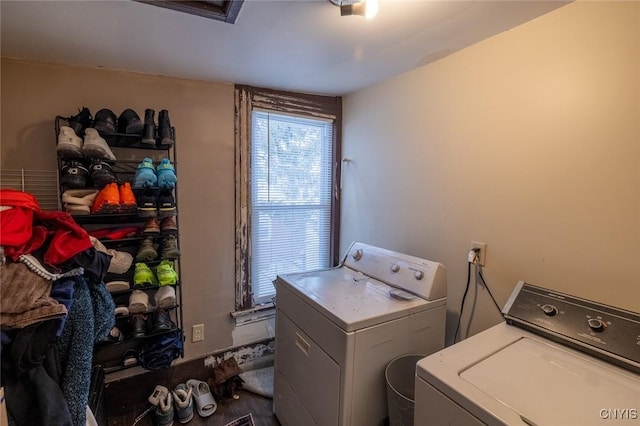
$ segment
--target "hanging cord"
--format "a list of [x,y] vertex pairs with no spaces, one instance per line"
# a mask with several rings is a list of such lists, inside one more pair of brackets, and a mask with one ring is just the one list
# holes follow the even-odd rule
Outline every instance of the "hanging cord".
[[454,344],[456,343],[459,330],[462,318],[463,311],[466,299],[470,285],[471,267],[472,262],[470,260],[468,263],[468,269],[466,286],[464,294],[461,303],[460,311],[457,325],[454,337]]
[[484,286],[487,290],[493,302],[500,313],[502,313],[502,310],[490,290],[482,274],[482,268],[480,265],[478,272],[478,274]]

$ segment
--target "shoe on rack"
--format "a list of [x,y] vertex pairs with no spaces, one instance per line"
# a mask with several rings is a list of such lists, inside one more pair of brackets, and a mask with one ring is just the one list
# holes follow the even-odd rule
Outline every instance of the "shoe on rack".
[[156,293],[154,297],[155,301],[156,307],[161,308],[168,308],[172,307],[176,305],[176,292],[173,286],[168,285],[166,286],[161,286]]
[[160,286],[173,285],[177,284],[179,278],[176,272],[173,267],[173,262],[170,260],[162,260],[156,269],[156,273],[158,281]]
[[175,201],[171,189],[164,189],[160,191],[158,197],[158,217],[162,218],[170,216],[176,216],[177,212]]
[[139,355],[138,353],[135,349],[131,348],[125,351],[122,356],[122,362],[123,366],[127,367],[131,366],[136,365],[139,363]]
[[193,407],[193,400],[192,389],[188,387],[183,383],[179,383],[172,392],[174,401],[175,414],[179,423],[184,424],[192,420],[194,412]]
[[[156,277],[150,268],[144,263],[136,263],[135,267],[134,276],[134,286],[155,285],[159,285]],[[148,304],[148,296],[147,298],[147,306]]]
[[140,313],[144,313],[150,309],[149,300],[148,294],[141,290],[133,290],[129,297],[129,304],[128,309],[131,314]]
[[154,312],[153,323],[153,327],[152,329],[154,333],[176,329],[176,325],[171,319],[169,311],[165,309],[158,309]]
[[70,126],[61,126],[58,136],[58,143],[56,147],[56,152],[60,155],[66,157],[72,157],[81,158],[83,154],[82,147],[83,149],[83,141]]
[[63,162],[61,169],[61,175],[60,184],[67,188],[77,189],[86,187],[89,176],[89,171],[83,162],[76,160],[68,160]]
[[116,122],[117,118],[115,114],[111,110],[107,109],[101,109],[96,113],[93,125],[92,127],[96,129],[97,131],[107,133],[116,133]]
[[167,392],[160,395],[158,403],[153,411],[155,424],[158,426],[172,426],[174,418],[173,399],[171,393]]
[[112,165],[102,159],[96,158],[92,158],[89,167],[89,172],[92,182],[95,187],[102,188],[108,184],[119,181],[113,170]]
[[119,186],[120,203],[120,207],[119,209],[120,213],[133,213],[137,211],[137,204],[136,199],[132,190],[129,182],[125,182],[125,183]]
[[177,182],[177,178],[174,167],[168,158],[163,158],[160,162],[156,168],[157,182],[159,187],[164,188],[174,188]]
[[157,202],[158,200],[156,194],[154,190],[146,190],[137,196],[138,212],[138,217],[156,217],[158,214],[158,206]]
[[156,137],[155,139],[156,131],[156,126],[154,118],[155,112],[153,109],[146,109],[145,112],[144,122],[143,129],[143,136],[141,142],[143,145],[156,146]]
[[76,115],[69,117],[65,118],[70,126],[78,136],[82,137],[85,129],[91,126],[93,118],[89,109],[83,106]]
[[167,110],[160,110],[158,118],[158,146],[170,146],[175,143],[175,139],[172,126],[171,125],[169,117],[169,114]]
[[98,343],[112,343],[119,342],[123,340],[124,340],[124,335],[120,330],[119,328],[114,326],[110,331],[109,334],[99,341]]
[[161,220],[160,225],[160,233],[163,235],[178,234],[178,228],[176,218],[176,216],[167,216]]
[[119,116],[117,121],[118,133],[131,134],[142,134],[143,124],[138,115],[134,110],[130,109],[125,109]]
[[161,230],[160,226],[156,217],[149,217],[151,218],[147,219],[143,227],[142,233],[145,234],[151,235],[160,234]]
[[145,336],[147,333],[147,316],[143,314],[137,314],[130,317],[128,326],[129,328],[129,337],[133,338]]
[[158,254],[154,247],[153,242],[153,238],[149,236],[144,238],[141,242],[139,247],[135,258],[136,262],[149,262],[155,260],[158,256]]
[[175,235],[169,235],[161,241],[159,249],[160,253],[160,259],[164,260],[165,259],[176,259],[180,257],[180,252],[178,246],[177,239]]
[[79,215],[90,214],[90,210],[93,205],[98,194],[98,190],[92,189],[71,189],[65,191],[62,195],[62,202],[66,212],[72,215]]
[[144,158],[138,166],[135,174],[132,185],[135,188],[146,188],[155,186],[157,182],[157,177],[154,164],[151,158]]
[[98,194],[92,206],[91,213],[95,214],[108,213],[115,213],[118,211],[120,204],[120,197],[117,183],[110,183],[103,188]]
[[101,137],[95,128],[86,128],[85,133],[84,144],[82,150],[83,155],[87,157],[98,158],[109,160],[116,160],[115,156],[109,147],[105,139]]

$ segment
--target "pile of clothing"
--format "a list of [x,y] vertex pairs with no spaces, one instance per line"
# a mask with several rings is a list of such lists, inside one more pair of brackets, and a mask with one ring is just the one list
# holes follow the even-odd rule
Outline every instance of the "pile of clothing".
[[92,365],[93,345],[107,336],[115,324],[113,300],[104,283],[104,278],[109,268],[112,256],[95,248],[87,232],[66,212],[42,211],[35,198],[29,193],[3,188],[0,192],[0,268],[1,384],[5,390],[5,396],[10,425],[84,425],[86,421]]

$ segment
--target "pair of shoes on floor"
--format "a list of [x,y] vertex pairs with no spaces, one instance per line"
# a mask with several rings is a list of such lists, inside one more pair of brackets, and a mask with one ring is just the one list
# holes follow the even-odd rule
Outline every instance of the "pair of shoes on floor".
[[164,218],[177,215],[177,209],[175,199],[171,189],[166,188],[161,190],[156,194],[156,190],[147,189],[137,195],[138,208],[137,212],[139,217],[157,217]]
[[89,160],[82,160],[78,159],[64,160],[61,167],[61,175],[60,182],[63,187],[71,189],[75,189],[84,188],[91,185],[98,188],[102,188],[110,183],[118,182],[118,178],[113,171],[112,165],[102,159],[93,158]]
[[114,182],[105,186],[98,194],[91,209],[91,213],[134,213],[137,209],[137,202],[130,185],[128,181],[119,186]]
[[167,235],[160,243],[157,251],[154,245],[154,239],[150,236],[145,237],[141,242],[135,258],[137,262],[150,262],[155,260],[159,257],[162,261],[176,259],[180,257],[180,253],[178,246],[176,235]]
[[133,188],[148,188],[156,186],[163,188],[174,188],[177,181],[177,178],[174,167],[168,158],[164,158],[155,166],[152,159],[147,157],[143,159],[137,168],[134,176],[133,183]]
[[148,401],[156,407],[153,411],[155,424],[161,426],[169,426],[173,424],[174,418],[178,420],[179,423],[184,424],[192,420],[194,413],[194,401],[192,389],[183,383],[179,383],[171,392],[165,387],[160,385],[156,386],[153,393],[149,396]]
[[194,401],[198,414],[202,417],[210,417],[217,409],[217,404],[211,392],[207,382],[195,379],[188,379],[186,385],[192,392]]
[[57,153],[64,157],[70,157],[77,158],[88,157],[109,160],[115,160],[116,158],[105,139],[101,137],[97,129],[89,127],[84,130],[84,138],[77,135],[73,128],[66,126],[61,126],[58,136],[58,143],[56,149]]
[[175,216],[167,216],[160,221],[160,223],[156,217],[151,217],[147,219],[142,229],[142,233],[148,235],[170,235],[178,233],[177,221]]

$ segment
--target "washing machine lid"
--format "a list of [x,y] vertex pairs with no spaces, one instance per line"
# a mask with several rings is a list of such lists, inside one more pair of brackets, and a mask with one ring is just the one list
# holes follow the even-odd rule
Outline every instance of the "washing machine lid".
[[345,266],[336,268],[292,274],[281,275],[276,278],[276,290],[279,285],[285,286],[319,311],[346,332],[351,332],[447,304],[445,299],[440,299],[436,301],[429,301],[400,290]]
[[501,324],[417,362],[416,376],[429,383],[472,414],[489,425],[521,424],[538,425],[572,424],[589,425],[601,424],[616,415],[619,421],[625,415],[628,420],[639,415],[638,398],[640,387],[640,377],[636,374],[533,334],[505,324]]

